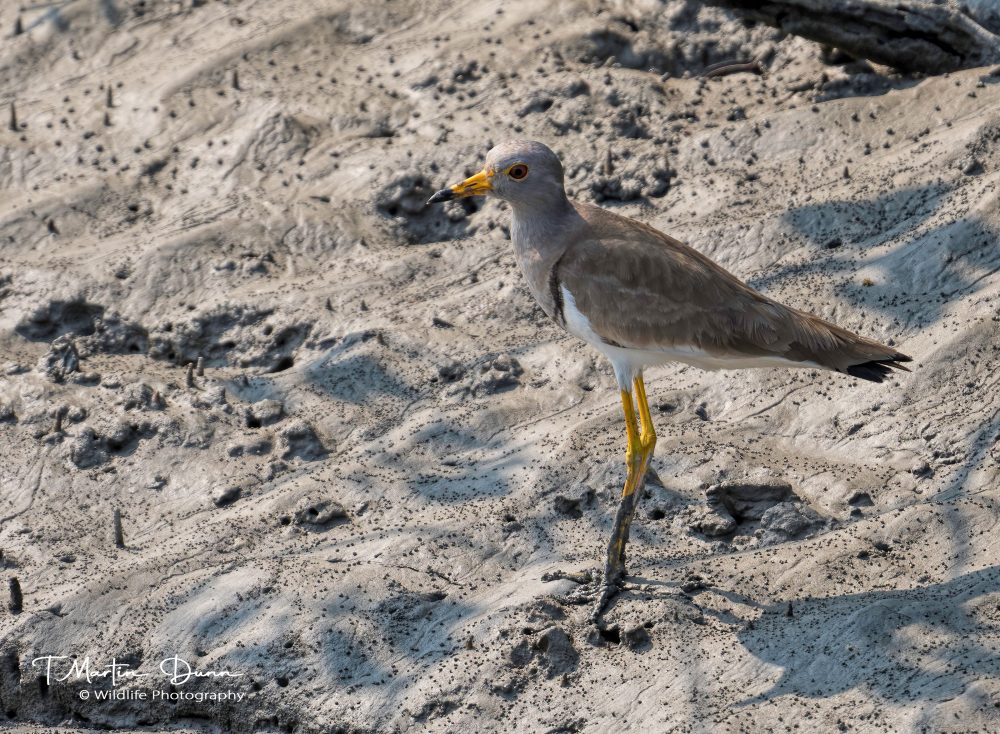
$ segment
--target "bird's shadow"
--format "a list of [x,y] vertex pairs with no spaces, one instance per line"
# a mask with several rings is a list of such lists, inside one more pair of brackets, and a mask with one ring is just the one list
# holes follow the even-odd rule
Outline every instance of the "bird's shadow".
[[[837,200],[792,208],[782,218],[786,225],[809,242],[812,257],[781,265],[746,281],[753,287],[765,291],[811,274],[838,272],[844,275],[834,286],[834,294],[859,307],[888,315],[909,328],[925,328],[940,319],[945,305],[952,299],[976,291],[990,275],[1000,271],[1000,250],[997,232],[986,222],[974,215],[962,218],[938,217],[938,212],[945,208],[954,188],[940,182],[893,191],[871,199]],[[861,268],[884,275],[867,280],[852,276]]]
[[[808,598],[795,601],[790,615],[787,602],[763,607],[764,612],[753,625],[745,625],[736,635],[742,645],[759,660],[781,669],[780,675],[767,691],[747,698],[740,705],[752,705],[788,694],[818,698],[830,697],[855,688],[864,688],[891,702],[908,703],[923,700],[946,700],[962,693],[969,685],[984,678],[1000,678],[1000,653],[995,646],[1000,637],[1000,566],[991,566],[942,582],[904,590],[876,590],[838,596]],[[758,605],[735,593],[718,592],[736,602]]]
[[[72,23],[71,18],[72,10],[69,17],[61,12],[63,8],[73,6],[73,0],[55,0],[55,2],[37,4],[27,8],[21,7],[22,11],[45,10],[42,14],[28,24],[24,29],[28,31],[46,24],[51,24],[59,33],[66,33],[71,29]],[[116,0],[99,0],[101,13],[108,24],[116,29],[123,21],[123,14],[117,5]]]
[[875,590],[837,596],[815,597],[763,604],[744,594],[712,587],[711,592],[741,606],[759,609],[762,613],[751,625],[743,622],[727,609],[711,609],[680,593],[678,585],[651,578],[633,577],[629,580],[660,589],[654,592],[658,598],[674,598],[726,625],[740,625],[735,637],[751,655],[781,672],[768,689],[736,703],[741,707],[752,706],[788,695],[823,699],[855,689],[865,689],[892,703],[909,704],[921,701],[947,701],[965,692],[970,685],[1000,675],[1000,566],[990,566],[938,583],[902,590]]

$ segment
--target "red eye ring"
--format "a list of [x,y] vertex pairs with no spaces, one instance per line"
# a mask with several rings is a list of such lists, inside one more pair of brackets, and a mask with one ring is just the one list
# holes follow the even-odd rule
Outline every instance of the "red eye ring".
[[508,176],[514,180],[523,180],[528,174],[528,167],[521,162],[510,167],[507,172]]

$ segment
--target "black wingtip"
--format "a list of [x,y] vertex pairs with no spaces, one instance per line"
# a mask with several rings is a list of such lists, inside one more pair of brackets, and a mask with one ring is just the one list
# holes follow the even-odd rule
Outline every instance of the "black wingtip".
[[431,196],[427,202],[427,205],[445,202],[453,199],[455,196],[454,192],[450,189],[442,189]]
[[910,371],[902,362],[911,362],[913,358],[901,353],[896,353],[890,359],[876,360],[849,366],[846,371],[848,375],[876,383],[881,383],[893,374],[893,370]]

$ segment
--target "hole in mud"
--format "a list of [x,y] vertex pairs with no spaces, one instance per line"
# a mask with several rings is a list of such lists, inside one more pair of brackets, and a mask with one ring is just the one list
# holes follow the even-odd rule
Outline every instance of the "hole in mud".
[[246,422],[247,427],[252,428],[261,428],[261,421],[259,418],[247,415]]
[[279,360],[269,372],[274,373],[284,371],[294,366],[294,359],[290,356],[284,356]]
[[290,525],[291,521],[291,517],[289,516],[281,516],[279,519],[280,524],[284,526]]
[[283,676],[278,676],[275,680],[278,686],[283,688],[287,686],[289,682],[288,678]]
[[666,513],[660,508],[656,507],[649,511],[648,515],[650,519],[655,521],[664,519]]
[[102,307],[84,303],[72,303],[66,305],[63,310],[61,321],[69,326],[75,327],[74,329],[77,333],[85,336],[93,334],[95,329],[93,321],[104,312]]
[[37,680],[39,692],[40,696],[44,698],[47,697],[49,689],[49,685],[47,680],[45,676],[38,676]]
[[469,206],[475,210],[475,203],[463,199],[458,210],[453,203],[447,207],[426,206],[427,199],[435,192],[430,180],[421,174],[406,173],[390,183],[376,195],[376,209],[401,227],[409,243],[427,243],[451,239],[465,232],[468,226]]
[[139,432],[136,425],[128,425],[125,430],[112,437],[107,438],[107,447],[110,453],[120,453],[126,451],[134,446],[139,436]]
[[865,492],[857,492],[848,500],[848,504],[855,508],[866,507],[870,507],[874,505],[874,503],[869,493]]
[[619,628],[616,626],[611,628],[598,630],[601,638],[608,642],[615,644],[621,644],[621,637]]
[[21,319],[14,330],[23,337],[35,341],[49,341],[65,333],[72,333],[82,336],[92,335],[95,331],[95,321],[103,316],[105,310],[103,306],[80,300],[66,301],[56,300],[40,306],[31,314]]

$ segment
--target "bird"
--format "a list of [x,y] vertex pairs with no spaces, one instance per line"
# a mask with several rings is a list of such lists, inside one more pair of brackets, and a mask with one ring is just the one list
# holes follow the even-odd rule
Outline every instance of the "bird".
[[913,358],[889,346],[851,332],[821,318],[783,304],[755,290],[697,250],[644,223],[567,197],[561,160],[549,147],[537,141],[515,140],[492,147],[480,172],[429,197],[428,205],[473,196],[494,196],[508,203],[512,215],[510,233],[515,258],[529,290],[547,316],[572,335],[592,346],[612,364],[624,413],[626,477],[601,573],[594,577],[592,620],[598,621],[608,603],[620,592],[626,580],[625,551],[629,532],[657,440],[643,378],[643,368],[677,362],[707,370],[786,367],[833,371],[880,384]]

